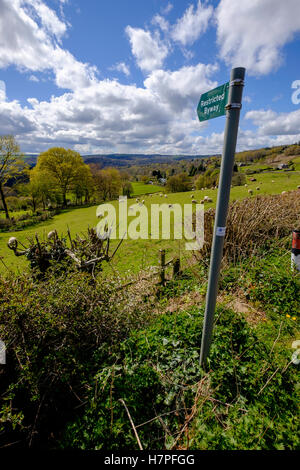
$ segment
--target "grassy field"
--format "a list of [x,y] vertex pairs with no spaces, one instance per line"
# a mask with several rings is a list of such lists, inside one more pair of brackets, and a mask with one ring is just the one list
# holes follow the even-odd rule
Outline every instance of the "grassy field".
[[162,190],[162,187],[157,185],[145,184],[141,182],[135,182],[131,183],[134,190],[134,192],[132,196],[138,196],[144,194],[148,194],[158,192]]
[[[51,220],[42,223],[37,226],[18,232],[0,233],[0,256],[2,256],[7,267],[13,270],[21,270],[29,264],[23,257],[17,258],[6,246],[9,237],[15,236],[24,244],[28,238],[33,237],[36,233],[41,237],[46,236],[49,231],[56,229],[59,234],[65,234],[69,226],[72,235],[84,232],[89,227],[94,227],[97,223],[96,211],[97,205],[87,208],[79,208],[67,210],[56,216]],[[180,240],[149,240],[124,240],[116,256],[113,268],[123,273],[127,271],[137,272],[144,267],[158,264],[158,250],[164,247],[167,251],[167,260],[175,254],[187,259],[191,256],[191,252],[185,250],[185,242]],[[296,190],[300,182],[300,171],[290,172],[276,172],[255,174],[256,182],[250,182],[251,176],[247,176],[247,186],[233,187],[231,191],[231,200],[236,200],[254,196],[258,194],[277,194],[283,191]],[[217,190],[199,190],[192,192],[176,193],[168,194],[166,198],[159,193],[144,195],[145,206],[149,208],[152,203],[160,204],[164,203],[173,204],[178,203],[182,205],[191,203],[191,196],[199,202],[206,194],[214,201],[205,205],[205,209],[216,206]],[[134,183],[136,196],[138,190],[142,191],[142,185]],[[135,199],[128,200],[128,206],[136,203]],[[6,268],[0,262],[0,271],[3,272]],[[156,189],[153,185],[143,185],[150,189]],[[253,189],[253,196],[249,196],[248,189]],[[118,213],[118,201],[113,201]],[[110,264],[108,269],[113,269]],[[159,187],[159,192],[163,189]]]

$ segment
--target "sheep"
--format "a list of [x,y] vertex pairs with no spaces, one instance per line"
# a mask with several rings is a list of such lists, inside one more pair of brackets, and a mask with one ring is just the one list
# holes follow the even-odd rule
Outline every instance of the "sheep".
[[171,204],[169,204],[168,207],[171,208],[174,206]]
[[202,200],[201,199],[200,204],[204,204],[204,202],[206,201]]
[[207,197],[206,202],[210,203],[214,201],[210,198],[208,198]]
[[194,198],[192,201],[192,203],[197,204],[197,202]]
[[251,196],[253,194],[253,190],[251,189],[249,189],[248,192]]
[[248,187],[248,184],[243,185],[246,187]]
[[209,196],[204,196],[204,200],[210,199],[209,198]]
[[282,191],[281,195],[282,193],[282,195],[286,194],[286,191]]
[[191,197],[192,200],[194,197],[193,193],[190,197]]
[[136,198],[136,202],[139,202],[139,198]]
[[259,191],[260,189],[260,187],[256,187],[256,190]]
[[167,194],[165,194],[164,197],[167,198]]
[[145,200],[142,200],[142,204],[146,203],[145,202]]
[[300,185],[299,186],[298,184],[297,189],[300,189]]
[[256,180],[256,178],[251,178],[250,180],[251,182],[255,182]]

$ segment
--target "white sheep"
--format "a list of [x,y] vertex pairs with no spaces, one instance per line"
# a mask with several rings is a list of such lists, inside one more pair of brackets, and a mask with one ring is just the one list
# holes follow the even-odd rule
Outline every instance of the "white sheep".
[[256,190],[259,191],[260,189],[260,187],[256,187]]
[[253,194],[253,190],[251,189],[249,189],[248,192],[251,196]]
[[197,201],[194,199],[192,199],[192,203],[197,204]]

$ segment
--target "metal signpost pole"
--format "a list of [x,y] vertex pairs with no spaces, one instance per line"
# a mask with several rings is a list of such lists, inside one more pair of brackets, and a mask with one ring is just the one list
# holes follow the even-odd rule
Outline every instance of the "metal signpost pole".
[[219,274],[223,251],[224,239],[226,228],[226,221],[229,203],[231,183],[238,130],[243,88],[245,73],[245,68],[234,68],[231,72],[231,77],[229,87],[229,94],[228,103],[226,107],[226,123],[224,137],[224,145],[221,165],[217,206],[216,213],[210,266],[204,322],[201,345],[200,362],[201,366],[204,366],[209,353],[211,343],[214,317],[218,287]]

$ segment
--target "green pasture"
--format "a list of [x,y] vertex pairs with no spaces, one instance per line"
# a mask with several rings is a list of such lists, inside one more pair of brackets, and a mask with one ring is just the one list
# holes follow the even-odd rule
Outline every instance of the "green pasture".
[[[88,227],[95,227],[99,220],[96,216],[97,205],[86,208],[77,208],[64,211],[50,220],[33,227],[18,232],[0,233],[0,255],[8,268],[12,270],[24,269],[29,263],[22,257],[17,258],[7,247],[7,241],[12,235],[22,242],[26,244],[26,240],[37,233],[41,237],[45,237],[49,231],[56,229],[59,234],[65,234],[69,226],[72,235],[85,232]],[[167,251],[167,260],[175,254],[180,255],[182,259],[189,259],[192,253],[185,250],[185,240],[152,240],[149,235],[149,240],[124,240],[115,258],[115,262],[106,268],[110,270],[115,269],[123,273],[127,271],[136,272],[145,267],[158,264],[158,250],[164,247]],[[247,186],[233,187],[231,191],[231,200],[235,200],[254,197],[258,194],[277,194],[283,191],[296,190],[300,182],[300,171],[290,172],[275,172],[264,173],[247,176]],[[144,205],[149,209],[152,204],[173,204],[178,203],[182,206],[189,203],[194,199],[199,202],[207,195],[214,201],[205,205],[205,209],[216,206],[217,190],[199,190],[192,192],[172,193],[165,196],[163,189],[159,187],[160,192],[141,196],[139,201],[144,201]],[[137,203],[135,198],[130,198],[128,202],[128,208],[132,205]],[[118,215],[118,201],[111,202],[116,208],[116,212]],[[136,217],[128,215],[128,224]],[[0,268],[2,272],[6,269],[0,261]],[[151,226],[149,222],[148,234],[151,234]],[[253,177],[257,178],[254,183],[249,180]],[[253,196],[248,193],[249,188],[253,191]],[[152,189],[152,185],[143,185]],[[118,242],[114,241],[112,247]]]
[[134,190],[133,196],[138,196],[144,194],[148,194],[158,192],[162,190],[162,187],[157,185],[146,184],[141,182],[133,182],[131,183]]

